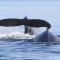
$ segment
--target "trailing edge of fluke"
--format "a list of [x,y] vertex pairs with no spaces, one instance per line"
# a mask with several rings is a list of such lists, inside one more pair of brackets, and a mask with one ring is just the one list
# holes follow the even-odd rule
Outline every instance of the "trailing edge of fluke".
[[4,26],[8,27],[11,26],[18,26],[22,25],[32,27],[47,27],[49,30],[51,27],[50,23],[48,23],[48,22],[41,19],[27,19],[27,17],[23,18],[25,19],[16,19],[12,18],[2,19],[0,21],[0,26]]

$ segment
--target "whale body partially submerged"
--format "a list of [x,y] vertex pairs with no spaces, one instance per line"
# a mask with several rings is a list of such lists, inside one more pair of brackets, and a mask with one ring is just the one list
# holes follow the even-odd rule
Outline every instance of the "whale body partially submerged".
[[45,31],[41,34],[37,35],[34,39],[35,41],[39,42],[43,42],[56,43],[60,43],[60,38],[57,36],[48,31],[48,35],[47,36],[47,31]]

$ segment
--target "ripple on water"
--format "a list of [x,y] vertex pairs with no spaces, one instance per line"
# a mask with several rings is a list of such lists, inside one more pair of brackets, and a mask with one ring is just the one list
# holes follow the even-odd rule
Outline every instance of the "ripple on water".
[[[53,59],[57,60],[57,59],[60,60],[60,49],[60,45],[52,45],[40,44],[35,42],[31,42],[17,41],[0,41],[0,60],[41,60],[39,59],[44,60],[48,60],[46,59],[51,60],[55,60]],[[59,59],[58,59],[58,58],[59,58]]]

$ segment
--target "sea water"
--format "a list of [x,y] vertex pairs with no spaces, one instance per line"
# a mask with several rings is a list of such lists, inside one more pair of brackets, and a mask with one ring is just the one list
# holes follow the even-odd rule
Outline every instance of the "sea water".
[[0,60],[60,60],[60,45],[59,44],[53,45],[49,44],[51,45],[48,45],[44,43],[42,44],[34,42],[29,42],[21,40],[10,40],[6,41],[8,40],[5,41],[4,39],[0,41]]

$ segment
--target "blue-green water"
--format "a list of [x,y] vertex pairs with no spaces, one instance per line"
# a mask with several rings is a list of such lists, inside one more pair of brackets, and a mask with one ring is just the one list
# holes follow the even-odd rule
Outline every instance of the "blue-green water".
[[20,40],[16,41],[6,41],[2,40],[4,41],[0,41],[0,60],[60,60],[60,45],[59,44],[57,45],[51,45],[41,44],[34,42],[25,42],[27,41],[24,42],[23,40],[19,41]]

